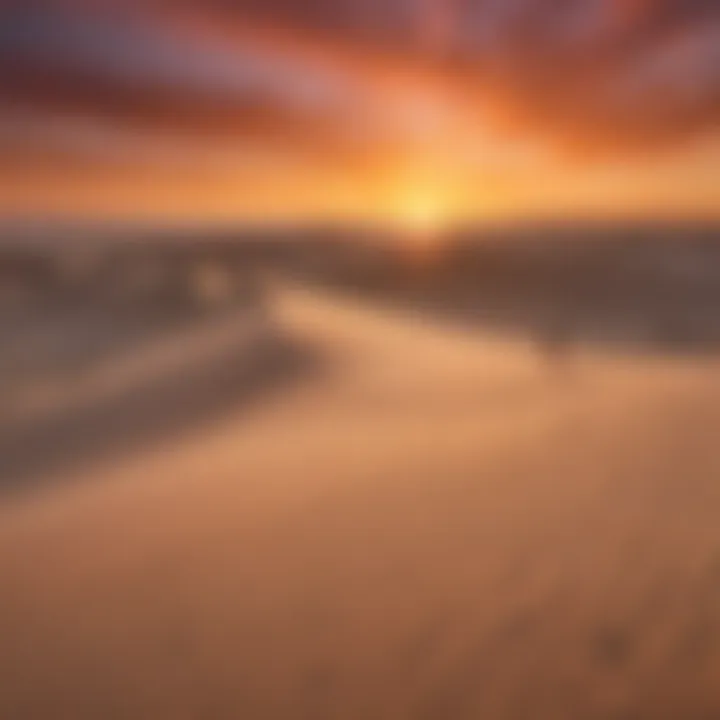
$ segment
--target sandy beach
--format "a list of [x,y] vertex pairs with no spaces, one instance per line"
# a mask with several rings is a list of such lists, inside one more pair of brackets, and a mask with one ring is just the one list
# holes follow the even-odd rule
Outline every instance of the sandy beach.
[[[547,367],[532,344],[459,328],[302,289],[279,287],[273,304],[277,325],[312,352],[314,367],[249,405],[231,391],[239,376],[214,376],[232,402],[117,451],[31,464],[22,482],[5,488],[0,509],[0,717],[16,720],[155,719],[458,719],[711,718],[720,713],[720,488],[716,430],[720,425],[720,369],[714,358],[637,358],[580,350],[561,379]],[[239,322],[226,322],[193,365],[209,365],[241,331]],[[143,416],[153,396],[132,396],[133,377],[116,370],[132,400],[121,412]],[[188,350],[177,337],[157,362],[169,363]],[[96,387],[97,403],[108,405],[108,395]]]

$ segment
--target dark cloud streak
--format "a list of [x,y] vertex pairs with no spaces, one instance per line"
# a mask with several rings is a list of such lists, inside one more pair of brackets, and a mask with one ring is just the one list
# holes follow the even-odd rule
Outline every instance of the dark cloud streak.
[[[720,10],[716,0],[370,0],[156,0],[152,2],[82,2],[78,0],[29,0],[0,3],[0,109],[19,106],[42,112],[65,112],[109,118],[150,130],[257,136],[338,147],[359,141],[347,134],[347,120],[372,103],[370,95],[358,100],[352,74],[333,73],[335,62],[352,53],[443,77],[465,95],[499,108],[499,114],[528,131],[570,145],[625,148],[657,143],[676,144],[699,134],[717,131],[720,120]],[[198,43],[191,32],[177,33],[179,19],[183,27],[252,28],[259,24],[280,28],[327,49],[326,64],[309,63],[281,46],[249,50],[242,40],[214,47],[205,34]],[[381,114],[369,114],[366,125],[368,140]]]

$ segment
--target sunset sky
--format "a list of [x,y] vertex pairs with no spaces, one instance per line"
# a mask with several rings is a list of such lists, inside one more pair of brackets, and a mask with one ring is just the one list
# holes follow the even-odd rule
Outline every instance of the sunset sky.
[[4,217],[56,215],[99,218],[268,220],[373,218],[403,221],[572,216],[720,217],[720,5],[714,0],[139,0],[0,0],[0,212]]

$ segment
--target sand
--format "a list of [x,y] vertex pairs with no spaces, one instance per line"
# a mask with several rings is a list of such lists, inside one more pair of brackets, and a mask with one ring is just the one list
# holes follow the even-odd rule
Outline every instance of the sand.
[[[10,720],[154,720],[215,719],[462,720],[706,719],[720,717],[720,365],[714,357],[626,356],[614,349],[577,350],[558,369],[530,343],[282,285],[276,292],[276,320],[295,352],[301,347],[313,366],[250,404],[232,390],[239,377],[223,374],[211,388],[231,400],[195,414],[192,403],[172,410],[190,417],[132,445],[108,445],[105,452],[32,465],[0,494],[0,717]],[[148,413],[148,394],[123,405],[124,418]]]

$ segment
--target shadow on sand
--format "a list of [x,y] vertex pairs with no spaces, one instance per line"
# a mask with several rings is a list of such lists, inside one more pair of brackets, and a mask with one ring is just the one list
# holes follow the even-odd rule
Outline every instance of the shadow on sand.
[[[649,357],[714,357],[720,350],[720,234],[716,228],[655,230],[610,230],[580,233],[571,228],[445,239],[428,252],[406,243],[291,240],[250,264],[242,238],[231,238],[223,246],[201,244],[192,250],[202,257],[176,260],[178,268],[209,260],[240,276],[252,265],[370,303],[381,310],[396,309],[417,313],[429,321],[455,322],[465,329],[504,333],[536,344],[539,353],[560,368],[567,352],[582,346],[613,353],[634,353]],[[242,279],[244,297],[225,310],[199,311],[180,304],[172,273],[168,277],[168,306],[151,297],[139,306],[116,309],[85,301],[55,306],[46,300],[0,318],[0,493],[32,489],[58,473],[160,442],[179,443],[181,436],[228,413],[253,405],[324,367],[318,352],[277,329],[265,305],[266,288]],[[22,387],[41,392],[47,383],[64,387],[69,400],[61,409],[13,415],[12,401]],[[72,388],[82,389],[97,369],[129,361],[131,368],[112,392],[102,392],[78,402]],[[137,298],[155,265],[129,252],[123,283],[131,280],[131,295]],[[216,347],[204,337],[218,323],[238,328],[237,338]],[[105,275],[94,273],[94,293],[111,286]],[[132,356],[147,357],[153,372],[142,376],[143,363]],[[55,286],[33,270],[39,288]],[[262,330],[258,333],[239,331],[249,322]],[[168,342],[171,348],[169,365],[164,364]]]
[[645,229],[623,230],[614,228],[583,233],[573,230],[517,233],[503,232],[494,235],[442,239],[435,247],[417,249],[410,241],[394,245],[339,246],[315,264],[298,268],[303,280],[380,306],[412,311],[429,320],[439,319],[534,341],[541,352],[560,353],[572,347],[587,347],[608,352],[663,356],[708,356],[720,352],[720,231],[713,227],[660,230]]
[[[4,412],[0,412],[0,495],[27,493],[53,483],[53,477],[80,470],[106,458],[121,457],[156,444],[177,445],[185,435],[214,422],[222,415],[247,410],[319,370],[321,362],[316,352],[281,331],[268,316],[248,318],[248,310],[233,308],[214,314],[170,313],[106,313],[102,311],[41,313],[34,323],[27,321],[10,333],[15,340],[0,351],[0,392],[5,397]],[[14,391],[22,386],[41,395],[46,384],[61,391],[61,401],[37,411],[13,414],[7,410]],[[9,350],[27,350],[22,362],[8,363]],[[55,347],[59,358],[49,353]]]

